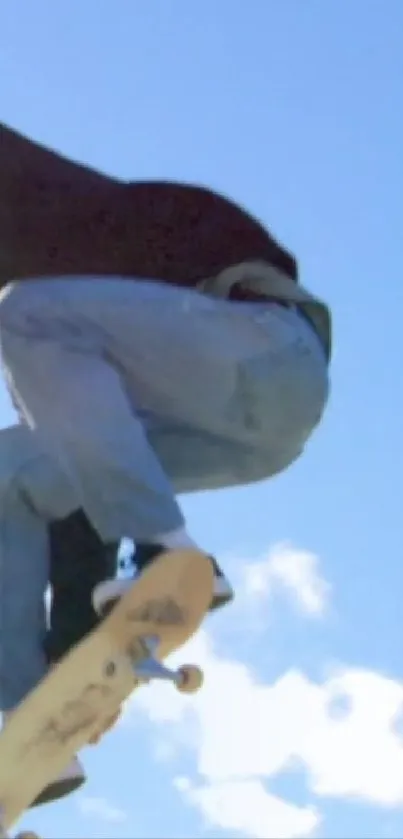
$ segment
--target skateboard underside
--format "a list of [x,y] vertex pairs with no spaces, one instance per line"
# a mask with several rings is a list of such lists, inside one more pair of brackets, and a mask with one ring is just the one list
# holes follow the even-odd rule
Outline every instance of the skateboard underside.
[[25,811],[43,789],[61,773],[76,753],[96,736],[125,700],[139,685],[157,679],[169,679],[182,691],[193,692],[202,685],[202,672],[191,665],[172,672],[162,664],[163,660],[187,641],[198,629],[210,605],[213,587],[213,571],[209,558],[196,551],[176,551],[165,554],[153,563],[98,628],[65,657],[14,712],[10,721],[0,735],[0,838]]

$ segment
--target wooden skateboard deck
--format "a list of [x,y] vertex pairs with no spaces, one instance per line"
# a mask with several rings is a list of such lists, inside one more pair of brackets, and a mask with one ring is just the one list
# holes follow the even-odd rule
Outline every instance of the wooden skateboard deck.
[[[152,655],[159,663],[184,644],[198,630],[211,603],[213,588],[213,569],[208,557],[194,550],[166,552],[153,562],[98,627],[70,652],[28,696],[15,711],[0,736],[0,837],[21,816],[43,789],[63,771],[73,757],[118,710],[122,703],[138,686],[155,677],[138,678],[135,669],[149,655],[142,639],[153,637],[156,645]],[[178,689],[193,690],[199,687],[197,668],[183,668],[177,679]]]

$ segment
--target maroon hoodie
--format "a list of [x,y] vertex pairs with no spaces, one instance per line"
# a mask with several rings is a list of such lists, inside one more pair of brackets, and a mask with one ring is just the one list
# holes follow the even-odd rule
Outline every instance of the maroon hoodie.
[[297,282],[297,266],[294,257],[279,244],[259,222],[238,205],[207,188],[183,183],[156,181],[125,183],[73,162],[0,124],[0,288],[12,279],[27,279],[31,277],[92,274],[152,278],[183,286],[193,286],[198,280],[215,276],[219,271],[246,260],[265,260]]

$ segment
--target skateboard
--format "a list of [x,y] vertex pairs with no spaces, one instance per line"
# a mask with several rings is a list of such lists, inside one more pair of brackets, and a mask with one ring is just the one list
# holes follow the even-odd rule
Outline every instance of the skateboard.
[[[185,665],[174,671],[162,664],[165,658],[189,640],[199,628],[210,606],[213,590],[213,569],[209,557],[195,550],[181,550],[164,553],[150,565],[97,628],[64,657],[16,709],[0,736],[0,837],[7,837],[9,828],[29,807],[46,786],[62,772],[74,755],[102,730],[132,692],[143,684],[161,679],[171,681],[179,691],[193,693],[202,686],[203,672],[195,665]],[[36,834],[24,832],[15,839],[35,839]]]

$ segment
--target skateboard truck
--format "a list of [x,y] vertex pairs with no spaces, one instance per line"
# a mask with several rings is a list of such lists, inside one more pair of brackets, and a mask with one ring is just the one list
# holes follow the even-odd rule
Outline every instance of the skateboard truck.
[[145,653],[144,658],[133,660],[132,664],[135,677],[142,681],[148,682],[154,680],[169,681],[173,683],[178,691],[185,693],[192,693],[196,692],[201,688],[203,681],[203,673],[199,667],[192,665],[184,665],[175,670],[169,668],[156,659],[155,655],[159,642],[158,636],[142,636],[141,641],[142,647]]

